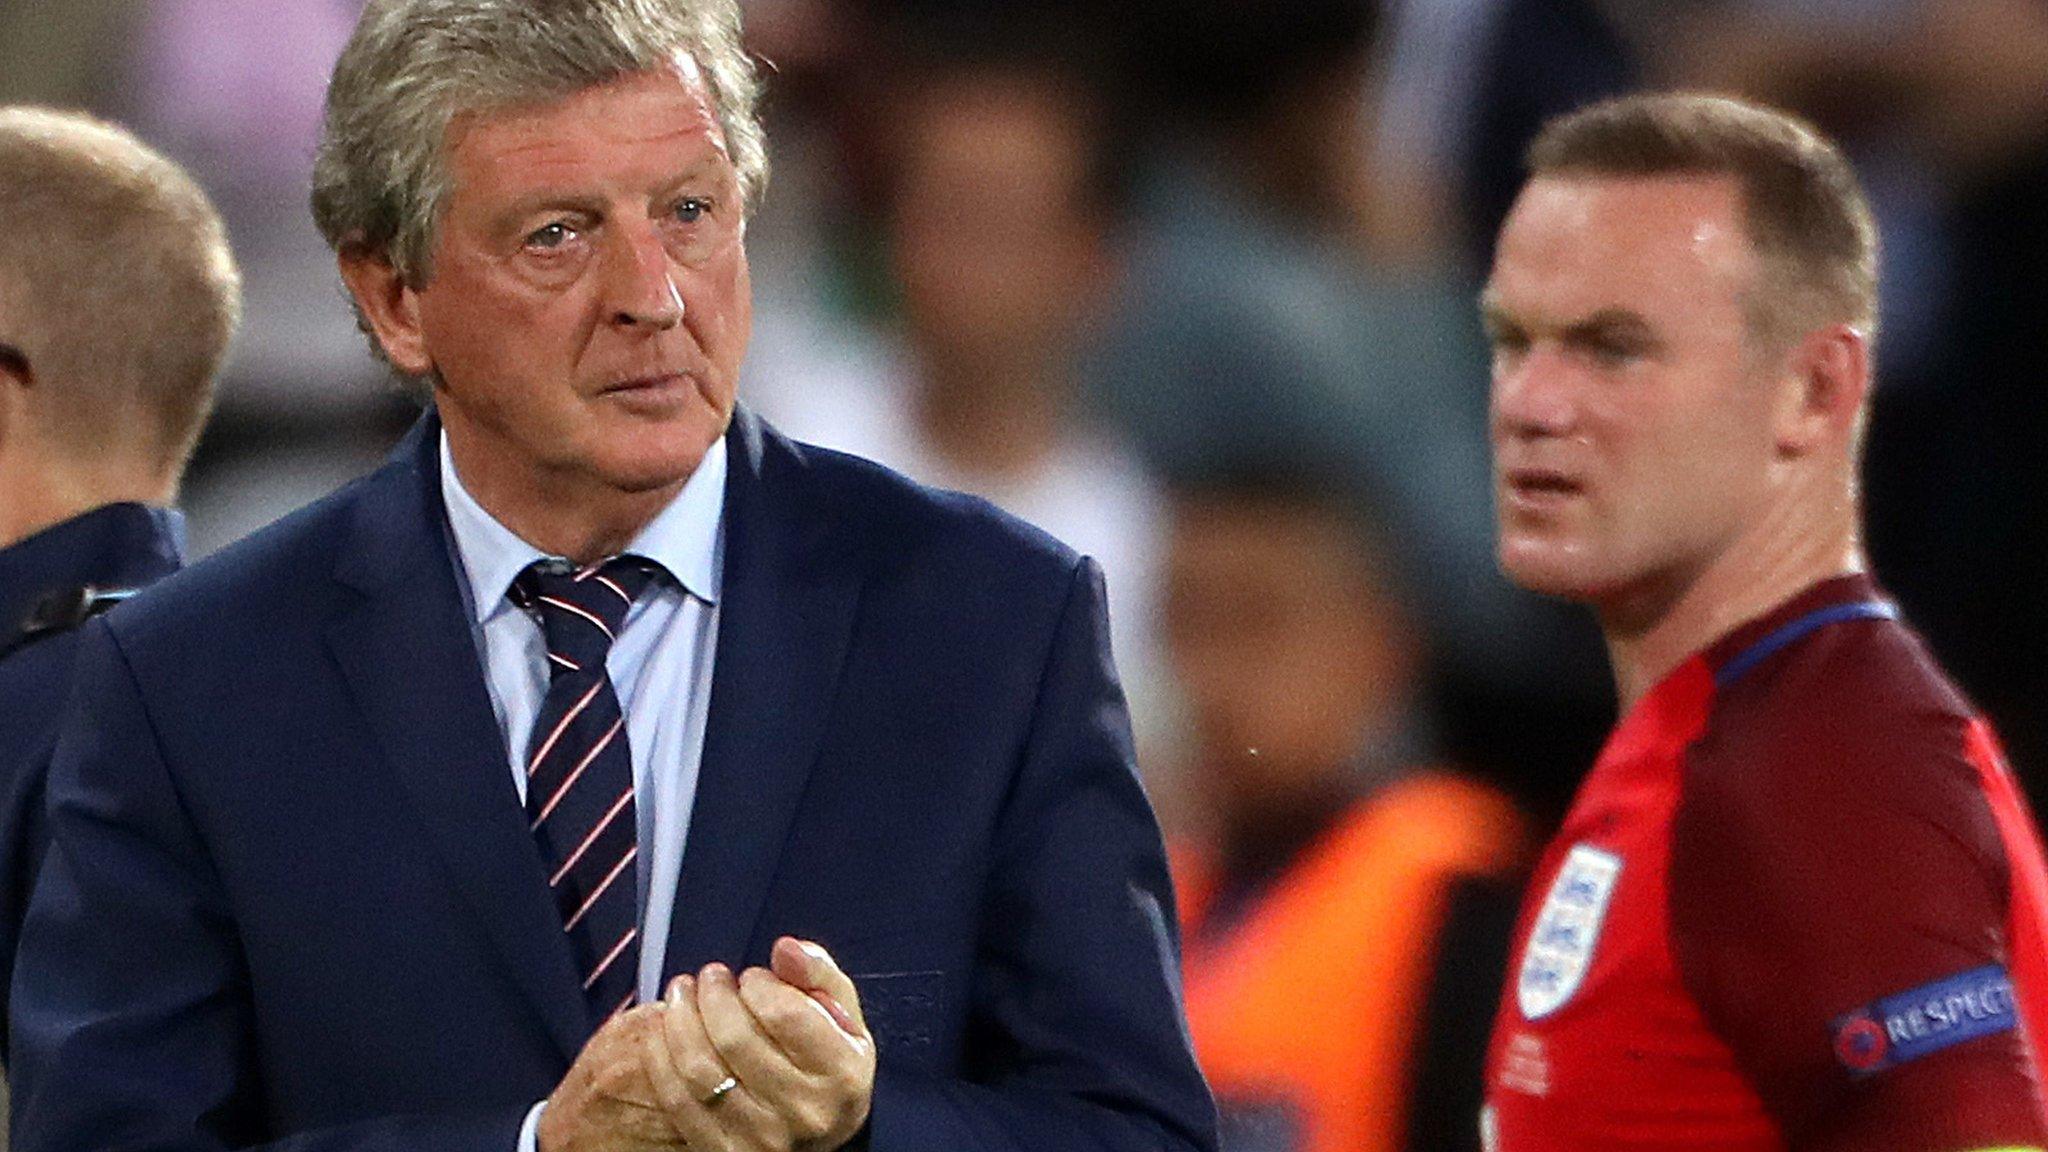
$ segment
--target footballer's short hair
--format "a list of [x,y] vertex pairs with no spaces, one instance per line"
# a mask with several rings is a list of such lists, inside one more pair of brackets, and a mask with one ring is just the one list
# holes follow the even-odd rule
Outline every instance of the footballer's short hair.
[[1752,303],[1752,322],[1766,338],[1788,338],[1825,323],[1849,323],[1875,341],[1878,316],[1878,233],[1867,199],[1846,157],[1816,127],[1791,114],[1726,96],[1695,93],[1653,93],[1618,97],[1572,113],[1547,124],[1526,152],[1530,177],[1730,177],[1738,183],[1747,235],[1763,266],[1764,289]]

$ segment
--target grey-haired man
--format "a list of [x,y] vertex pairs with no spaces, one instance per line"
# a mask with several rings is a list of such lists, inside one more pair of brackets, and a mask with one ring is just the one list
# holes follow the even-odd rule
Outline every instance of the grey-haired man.
[[735,6],[724,0],[378,0],[337,67],[313,201],[364,325],[392,366],[430,386],[435,406],[386,468],[165,585],[86,637],[82,689],[51,775],[52,860],[28,918],[19,983],[17,1146],[23,1149],[834,1149],[1209,1149],[1214,1118],[1180,1021],[1162,848],[1135,776],[1094,564],[980,503],[921,489],[868,463],[788,442],[734,404],[750,318],[744,220],[766,174]]

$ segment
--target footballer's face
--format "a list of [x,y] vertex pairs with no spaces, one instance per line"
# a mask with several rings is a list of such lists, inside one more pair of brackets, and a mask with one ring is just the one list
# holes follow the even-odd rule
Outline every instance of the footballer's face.
[[1727,552],[1764,509],[1774,445],[1769,373],[1760,369],[1746,309],[1758,288],[1759,262],[1745,231],[1739,185],[1727,177],[1625,177],[1539,176],[1524,189],[1505,223],[1482,305],[1492,347],[1491,432],[1500,565],[1511,578],[1528,588],[1609,608],[1675,596]]

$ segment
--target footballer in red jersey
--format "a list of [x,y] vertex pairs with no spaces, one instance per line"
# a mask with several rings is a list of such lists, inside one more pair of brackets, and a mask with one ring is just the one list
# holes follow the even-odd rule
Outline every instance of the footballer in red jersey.
[[1606,637],[1624,714],[1536,873],[1524,906],[1489,1054],[1483,1130],[1498,1152],[1698,1149],[1929,1152],[2048,1147],[2039,1053],[2048,1036],[2048,883],[2038,835],[1993,737],[1863,571],[1856,478],[1876,329],[1876,233],[1853,175],[1837,149],[1799,120],[1715,96],[1650,95],[1603,103],[1548,126],[1530,151],[1531,176],[1503,228],[1483,305],[1494,351],[1492,419],[1501,564],[1522,585],[1592,605]]

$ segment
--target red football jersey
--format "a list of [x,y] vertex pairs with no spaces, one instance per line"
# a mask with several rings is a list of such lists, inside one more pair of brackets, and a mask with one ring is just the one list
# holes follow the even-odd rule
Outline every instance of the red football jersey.
[[2048,1142],[2048,1117],[2029,1038],[2048,1038],[2048,889],[2038,836],[1991,735],[1864,576],[1828,580],[1685,662],[1642,699],[1614,731],[1529,888],[1489,1056],[1485,1131],[1498,1152],[1633,1149],[1955,1150]]

